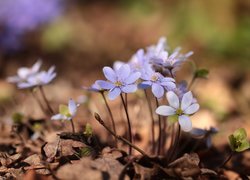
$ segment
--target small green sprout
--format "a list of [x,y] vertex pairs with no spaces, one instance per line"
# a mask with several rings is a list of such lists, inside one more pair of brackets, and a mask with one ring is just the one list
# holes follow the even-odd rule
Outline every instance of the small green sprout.
[[247,139],[247,134],[244,128],[240,128],[238,129],[232,134],[228,137],[229,139],[230,146],[232,150],[232,151],[237,152],[241,152],[250,148],[250,144]]
[[195,69],[194,76],[196,78],[207,78],[207,77],[209,73],[210,72],[206,69],[197,69],[196,71]]
[[81,157],[87,156],[90,156],[92,152],[92,148],[87,146],[82,148],[81,147],[80,154]]
[[90,124],[88,122],[85,127],[84,135],[88,136],[88,137],[92,136],[93,132],[93,130]]
[[22,123],[23,119],[23,117],[24,117],[22,113],[17,112],[12,115],[12,119],[14,123],[18,124]]

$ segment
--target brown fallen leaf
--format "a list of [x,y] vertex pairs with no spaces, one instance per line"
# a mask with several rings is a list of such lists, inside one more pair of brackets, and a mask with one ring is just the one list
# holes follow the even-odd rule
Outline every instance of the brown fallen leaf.
[[75,154],[76,152],[75,148],[76,149],[79,149],[87,146],[85,144],[81,142],[68,139],[68,140],[61,139],[59,143],[59,141],[56,142],[48,143],[43,147],[43,151],[44,151],[47,158],[52,159],[56,156],[59,151],[60,156],[70,156]]
[[[32,167],[40,166],[44,166],[43,164],[40,156],[36,154],[34,154],[30,156],[23,160],[23,162],[29,163],[28,164]],[[40,169],[36,169],[36,173],[44,175],[46,175],[50,174],[50,171],[46,168],[38,168]]]
[[38,180],[36,179],[43,180],[52,180],[52,178],[47,176],[37,174],[35,170],[31,170],[27,171],[22,177],[21,180]]

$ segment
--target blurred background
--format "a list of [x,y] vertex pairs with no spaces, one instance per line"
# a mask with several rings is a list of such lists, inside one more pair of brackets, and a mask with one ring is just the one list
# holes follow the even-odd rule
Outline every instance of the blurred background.
[[[101,70],[104,65],[111,65],[113,61],[118,60],[127,61],[137,49],[156,43],[160,36],[166,36],[170,47],[182,46],[184,52],[192,50],[194,54],[191,59],[199,66],[210,70],[209,80],[197,81],[194,88],[203,108],[197,116],[196,125],[201,127],[212,126],[218,126],[218,122],[236,122],[237,126],[249,126],[250,85],[250,0],[211,0],[207,1],[189,0],[93,0],[0,0],[0,75],[1,79],[0,90],[0,99],[6,100],[14,90],[5,83],[5,78],[16,73],[17,68],[21,66],[30,66],[39,58],[43,59],[45,66],[56,65],[58,74],[57,82],[54,84],[58,94],[49,96],[60,98],[60,92],[70,87],[79,89],[83,85],[89,85],[96,79],[101,76]],[[183,78],[189,81],[191,77],[191,68],[188,62],[181,73]],[[236,129],[235,123],[228,123],[228,125],[221,125],[221,129]],[[70,93],[70,89],[67,96],[60,100],[65,102]]]

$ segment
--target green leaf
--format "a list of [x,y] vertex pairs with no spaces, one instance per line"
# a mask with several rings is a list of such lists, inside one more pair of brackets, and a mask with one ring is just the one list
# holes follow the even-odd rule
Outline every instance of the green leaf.
[[233,133],[234,137],[238,140],[243,140],[247,138],[247,134],[244,128],[240,128],[238,129]]
[[168,119],[169,125],[171,125],[178,121],[178,115],[171,115],[173,116],[169,116]]
[[250,144],[247,139],[246,139],[242,141],[240,146],[234,150],[237,152],[241,152],[250,148]]
[[88,122],[85,127],[85,129],[84,134],[88,136],[92,136],[93,132],[93,130],[90,124]]
[[250,144],[247,139],[247,134],[244,128],[240,128],[238,129],[232,134],[228,137],[229,139],[230,146],[232,150],[237,152],[241,152],[245,150],[250,148]]
[[197,69],[194,73],[195,78],[207,78],[207,77],[209,73],[210,72],[206,69]]
[[83,147],[82,149],[81,147],[80,153],[81,157],[86,156],[90,156],[92,152],[92,151],[91,147]]
[[68,117],[70,117],[70,115],[68,107],[65,105],[60,105],[59,108],[59,113]]
[[233,150],[231,151],[235,151],[236,147],[235,149],[236,144],[236,140],[233,135],[231,135],[227,138],[229,138],[229,142],[230,148]]
[[23,119],[23,114],[18,112],[17,112],[13,114],[12,117],[13,122],[18,124],[22,123]]

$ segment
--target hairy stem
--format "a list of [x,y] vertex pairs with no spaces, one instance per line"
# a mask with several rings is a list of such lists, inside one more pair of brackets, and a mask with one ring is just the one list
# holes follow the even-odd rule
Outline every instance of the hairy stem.
[[218,167],[220,168],[224,167],[229,161],[231,159],[235,152],[233,151],[231,151],[231,152],[221,165]]
[[[128,110],[124,99],[122,95],[123,94],[120,95],[122,102],[122,103],[124,107],[125,113],[127,118],[128,130],[128,138],[130,143],[132,143],[132,132],[130,120]],[[132,149],[130,145],[129,147],[129,155],[133,154],[132,153]]]
[[170,158],[170,161],[172,161],[175,157],[177,154],[176,152],[178,147],[180,138],[181,130],[180,126],[178,123],[177,130],[175,141],[174,144]]
[[[162,135],[162,126],[161,119],[160,115],[158,115],[158,119],[159,129],[158,142],[158,146],[157,155],[160,155],[161,149]],[[159,102],[157,98],[155,98],[156,102],[156,106],[159,107]]]
[[47,115],[47,111],[46,110],[43,106],[43,105],[39,99],[38,98],[33,91],[33,89],[30,90],[30,91],[33,97],[38,104],[41,109],[45,115]]
[[117,139],[122,141],[130,147],[134,149],[143,155],[147,157],[149,157],[144,151],[135,145],[131,143],[131,142],[126,139],[122,137],[117,135],[111,130],[109,128],[104,122],[101,118],[99,114],[95,113],[94,115],[96,120],[111,134],[117,138]]
[[145,97],[147,101],[148,108],[150,113],[151,121],[151,127],[152,141],[152,153],[155,153],[155,132],[154,128],[155,124],[154,121],[153,112],[150,100],[146,91],[145,89],[144,91]]
[[72,128],[72,132],[75,133],[75,128],[73,120],[74,119],[70,119],[70,121]]
[[[117,133],[115,123],[111,109],[109,105],[103,92],[101,92],[102,97],[104,101],[110,117],[112,126],[113,127],[113,131],[117,136]],[[115,146],[116,148],[118,143],[116,137],[115,139]]]
[[46,97],[45,93],[42,86],[39,86],[40,91],[45,102],[47,106],[47,107],[51,114],[54,114],[54,112],[49,103],[47,98]]

